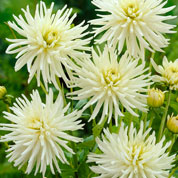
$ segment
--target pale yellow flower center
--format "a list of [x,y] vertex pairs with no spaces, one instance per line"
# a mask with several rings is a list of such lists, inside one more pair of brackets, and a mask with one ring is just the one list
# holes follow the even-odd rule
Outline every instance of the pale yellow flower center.
[[33,118],[28,119],[30,120],[30,121],[28,125],[29,128],[37,130],[41,130],[39,129],[42,128],[44,129],[45,128],[43,120],[42,121],[39,117],[35,117]]
[[118,83],[120,79],[120,73],[115,69],[111,68],[109,69],[104,71],[103,73],[104,79],[107,85],[110,86],[116,86]]
[[51,29],[49,30],[44,33],[43,38],[46,43],[47,47],[53,47],[59,42],[60,38],[59,32],[57,30]]
[[173,85],[178,84],[178,66],[174,65],[171,65],[165,69],[165,72],[163,76],[168,79],[169,83],[169,84]]
[[126,16],[132,19],[134,19],[139,16],[139,11],[138,4],[135,2],[126,2],[122,5],[124,6],[122,7],[124,11]]
[[129,160],[131,164],[132,165],[134,170],[133,169],[134,173],[138,174],[137,173],[139,172],[140,166],[141,163],[144,158],[143,159],[143,154],[148,151],[150,150],[148,150],[149,148],[144,144],[146,143],[136,143],[132,145],[131,143],[130,157],[130,160]]

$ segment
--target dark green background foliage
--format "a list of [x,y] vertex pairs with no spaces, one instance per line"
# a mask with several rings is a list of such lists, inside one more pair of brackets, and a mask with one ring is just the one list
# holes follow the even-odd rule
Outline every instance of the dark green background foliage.
[[[17,16],[22,13],[21,8],[26,8],[27,5],[30,5],[31,13],[33,14],[36,4],[40,1],[36,0],[0,0],[0,86],[3,85],[7,88],[9,94],[14,96],[14,98],[19,97],[23,93],[28,97],[32,90],[37,88],[35,79],[34,78],[30,84],[27,83],[28,75],[26,68],[26,66],[18,72],[14,72],[14,67],[16,60],[14,55],[8,55],[4,52],[9,44],[6,40],[6,38],[13,38],[13,35],[9,28],[5,23],[8,21],[13,21],[13,14]],[[76,24],[80,24],[83,20],[87,21],[96,18],[95,6],[91,4],[91,0],[54,0],[55,4],[54,11],[56,11],[61,8],[66,4],[71,8],[73,8],[73,13],[78,13],[78,15],[74,22]],[[80,164],[77,171],[79,175],[79,178],[88,178],[92,176],[92,174],[88,167],[85,163],[86,157],[91,147],[93,147],[93,136],[88,136],[92,134],[92,124],[90,123],[86,125],[84,131],[75,133],[76,135],[85,137],[85,142],[80,144],[77,150],[77,154]],[[14,178],[18,177],[25,178],[34,178],[33,173],[29,175],[24,174],[25,168],[21,170],[14,168],[12,164],[7,162],[5,151],[6,147],[4,143],[0,143],[0,178]],[[169,60],[175,60],[178,56],[178,33],[166,35],[170,40],[170,45],[165,49],[165,53]],[[62,175],[51,176],[50,171],[47,171],[46,176],[47,178],[56,177],[70,178],[74,177],[74,170],[70,166],[64,165],[60,165],[63,172]],[[178,114],[178,104],[176,100],[178,93],[174,92],[172,95],[171,108],[169,112],[172,113]],[[154,112],[157,114],[153,124],[156,131],[158,129],[162,113],[164,108],[160,108]],[[177,5],[177,6],[171,13],[171,15],[178,15],[178,1],[176,0],[168,0],[167,6]],[[6,110],[4,103],[0,100],[0,122],[7,122],[3,117],[2,111]],[[155,61],[161,64],[163,55],[157,52],[155,56]],[[83,122],[87,124],[87,115],[91,113],[88,109],[83,116]],[[74,101],[74,106],[79,109],[87,101],[81,101],[77,105]],[[178,25],[178,19],[170,20],[169,24],[170,23]],[[178,147],[178,143],[176,143],[173,148],[173,152],[176,152]],[[48,7],[49,7],[52,1],[50,0],[44,0]],[[151,53],[147,52],[146,60],[149,61],[150,54]],[[138,118],[132,118],[135,123],[139,122]],[[127,121],[130,117],[127,112],[125,119]],[[43,98],[44,94],[40,88],[38,88]],[[71,155],[67,155],[69,161],[72,161]],[[170,137],[172,136],[169,132],[166,137]],[[57,96],[57,92],[54,87],[53,90]],[[0,135],[5,134],[1,130]],[[41,174],[39,174],[35,177],[41,177]],[[92,27],[89,27],[90,32],[91,31]],[[176,32],[178,28],[176,26],[175,30]],[[94,130],[98,131],[98,127]],[[176,177],[177,178],[178,178],[178,173]],[[67,89],[64,90],[67,92]]]

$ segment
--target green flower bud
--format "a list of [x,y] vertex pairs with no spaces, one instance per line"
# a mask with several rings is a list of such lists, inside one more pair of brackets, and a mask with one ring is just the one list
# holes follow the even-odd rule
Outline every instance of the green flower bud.
[[3,99],[7,92],[6,88],[4,86],[0,86],[0,99]]
[[151,89],[149,89],[148,92],[147,104],[151,107],[158,107],[162,106],[164,102],[165,96],[164,92],[163,92],[160,90],[156,88],[157,89],[153,88]]
[[173,116],[173,114],[170,116],[168,116],[167,123],[167,128],[172,132],[176,134],[178,133],[178,114],[177,116]]

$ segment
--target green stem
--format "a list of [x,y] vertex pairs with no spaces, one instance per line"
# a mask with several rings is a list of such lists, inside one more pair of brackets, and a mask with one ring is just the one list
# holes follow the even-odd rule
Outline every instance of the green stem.
[[[8,104],[6,104],[6,106],[7,112],[11,113],[10,109]],[[7,148],[8,150],[9,148],[8,142],[4,142],[4,143]]]
[[7,112],[11,113],[10,109],[8,104],[6,104],[6,106]]
[[[96,119],[94,117],[92,125],[94,128],[96,125]],[[90,112],[92,116],[93,110],[93,105],[90,106]]]
[[77,153],[75,152],[77,152],[75,143],[73,142],[71,142],[71,146],[75,154],[73,154],[73,160],[75,172],[75,178],[78,178],[78,173],[77,172],[78,168],[78,164]]
[[178,171],[178,167],[177,167],[173,169],[169,175],[169,177],[167,178],[171,178],[176,171],[177,169]]
[[40,85],[45,94],[49,95],[48,94],[48,93],[44,86],[42,82],[40,80]]
[[62,90],[62,87],[60,82],[59,77],[56,76],[56,80],[59,88]]
[[147,113],[142,112],[141,120],[142,120],[144,124],[144,128],[143,128],[145,132],[146,128],[147,117]]
[[120,129],[123,119],[123,117],[120,117],[119,123],[117,131],[119,134]]
[[173,134],[172,140],[170,141],[172,141],[170,146],[167,151],[168,153],[169,151],[169,155],[175,142],[177,138],[177,135],[175,134]]
[[163,131],[164,129],[167,116],[168,109],[170,104],[171,94],[171,90],[169,90],[168,96],[168,100],[166,106],[165,111],[163,115],[161,120],[161,124],[159,129],[158,138],[158,143],[160,141],[163,135]]
[[[56,76],[56,79],[58,86],[60,89],[62,93],[63,100],[64,104],[65,107],[67,104],[65,97],[63,85],[62,87],[60,82],[59,77]],[[72,87],[70,91],[72,92],[73,91]],[[72,100],[72,105],[73,105],[73,101]],[[72,107],[73,107],[73,106],[72,106]]]
[[9,28],[14,38],[17,39],[17,38],[13,30],[9,25],[9,24],[5,22],[5,23]]
[[151,128],[153,121],[154,117],[153,116],[150,118],[149,127],[147,128]]
[[151,114],[149,124],[148,128],[151,128],[154,118],[154,115],[151,109]]
[[147,120],[148,116],[146,112],[144,119],[144,125],[143,132],[147,131],[146,130],[146,128]]
[[[45,87],[41,81],[40,79],[40,86],[43,91],[47,96],[48,94],[48,92]],[[37,79],[37,75],[35,74],[36,79]]]

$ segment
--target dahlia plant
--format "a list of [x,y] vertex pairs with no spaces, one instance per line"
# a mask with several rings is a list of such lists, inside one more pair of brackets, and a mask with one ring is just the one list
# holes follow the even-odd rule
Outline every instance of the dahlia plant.
[[[13,16],[14,20],[7,23],[10,30],[16,37],[12,39],[7,37],[9,44],[6,50],[6,54],[16,54],[15,72],[26,66],[25,70],[30,75],[26,79],[29,86],[32,79],[37,82],[29,94],[24,92],[14,100],[12,94],[8,92],[8,86],[0,86],[0,99],[7,107],[7,111],[3,111],[3,119],[0,124],[0,142],[6,146],[6,158],[13,166],[21,170],[20,175],[29,174],[29,177],[88,178],[92,177],[99,178],[169,178],[178,177],[178,144],[177,140],[178,134],[178,103],[177,99],[178,79],[178,59],[170,60],[166,57],[167,53],[163,51],[169,44],[169,38],[167,34],[176,33],[175,24],[168,20],[177,18],[167,14],[175,8],[175,6],[167,7],[165,0],[95,0],[91,1],[96,7],[98,18],[90,20],[88,25],[85,21],[75,24],[76,13],[66,5],[57,11],[53,2],[49,7],[42,1],[36,5],[35,14],[31,13],[30,6],[23,10],[23,15]],[[158,57],[164,55],[163,60]]]

